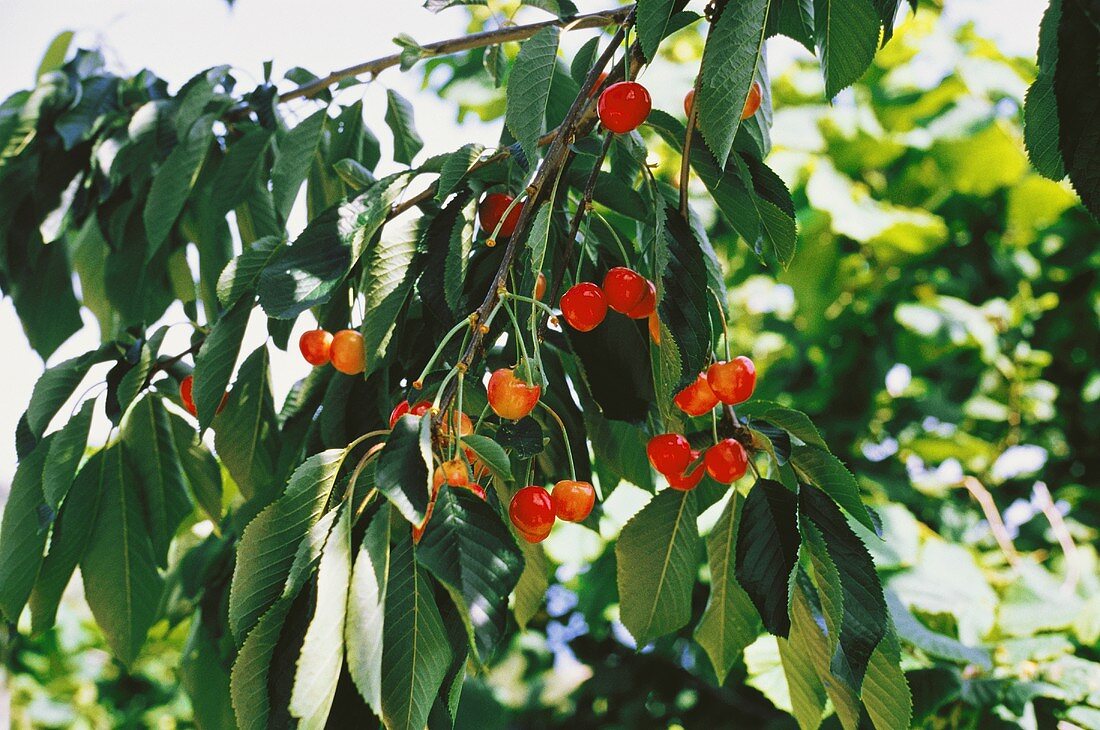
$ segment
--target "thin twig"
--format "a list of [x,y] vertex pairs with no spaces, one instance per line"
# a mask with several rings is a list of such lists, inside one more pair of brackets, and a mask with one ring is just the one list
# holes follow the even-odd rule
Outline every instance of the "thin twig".
[[962,483],[977,501],[981,507],[997,542],[1010,565],[1014,568],[1018,566],[1020,558],[991,494],[979,480],[972,476],[966,476]]
[[1072,595],[1076,590],[1081,575],[1081,564],[1078,558],[1079,554],[1078,549],[1066,524],[1061,514],[1057,508],[1047,485],[1043,482],[1035,482],[1034,491],[1038,499],[1040,508],[1050,524],[1053,532],[1062,549],[1066,565],[1066,577],[1061,588],[1064,595]]

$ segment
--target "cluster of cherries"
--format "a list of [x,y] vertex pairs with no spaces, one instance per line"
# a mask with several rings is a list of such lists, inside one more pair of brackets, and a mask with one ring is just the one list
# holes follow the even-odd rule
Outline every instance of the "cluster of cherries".
[[323,329],[319,328],[303,333],[299,341],[300,350],[304,359],[313,366],[318,367],[331,363],[337,371],[351,375],[362,373],[365,368],[364,339],[357,330],[345,329],[333,334]]
[[656,311],[656,289],[654,283],[637,272],[625,267],[614,267],[607,272],[602,287],[592,282],[582,282],[573,286],[561,297],[560,306],[564,320],[573,328],[582,332],[589,332],[604,321],[608,308],[634,319],[649,319]]
[[[704,472],[721,484],[730,484],[744,476],[748,466],[748,455],[743,445],[734,438],[720,439],[703,454],[693,448],[682,434],[668,433],[655,436],[647,443],[647,455],[652,466],[665,476],[672,488],[684,491],[692,490],[701,482]],[[720,403],[736,405],[751,397],[756,381],[755,365],[748,357],[740,356],[727,362],[714,363],[674,398],[674,403],[689,416],[698,416],[709,412]]]

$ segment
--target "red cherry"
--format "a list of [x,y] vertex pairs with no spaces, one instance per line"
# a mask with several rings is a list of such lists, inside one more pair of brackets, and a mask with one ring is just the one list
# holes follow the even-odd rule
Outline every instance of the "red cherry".
[[674,404],[689,416],[699,416],[709,412],[718,404],[719,400],[712,390],[703,374],[700,374],[694,381],[678,393],[674,398]]
[[551,494],[554,510],[557,518],[571,522],[580,522],[587,518],[593,509],[595,498],[595,490],[590,482],[569,480],[562,480],[555,484]]
[[493,411],[502,418],[509,420],[519,420],[528,415],[535,407],[541,394],[541,385],[529,384],[515,376],[514,370],[509,368],[500,368],[491,375],[487,388],[488,402]]
[[[480,204],[478,214],[481,228],[491,236],[504,215],[505,211],[515,198],[505,193],[493,193],[486,196]],[[501,226],[497,235],[501,238],[508,238],[513,234],[518,223],[523,206],[522,203],[513,208]]]
[[678,474],[683,472],[691,462],[692,449],[688,441],[683,435],[672,433],[656,435],[648,441],[646,450],[648,458],[652,466],[659,472],[663,474]]
[[614,267],[606,273],[602,287],[608,307],[617,312],[625,314],[638,305],[645,296],[647,280],[640,274],[626,267]]
[[614,133],[627,133],[637,128],[649,115],[652,105],[651,98],[646,88],[637,82],[624,81],[610,85],[600,95],[597,106],[598,115],[605,128]]
[[582,282],[571,287],[562,297],[560,301],[560,307],[564,318],[569,325],[578,331],[585,332],[591,331],[601,323],[606,316],[607,308],[606,298],[602,289],[592,282]]
[[180,382],[179,392],[181,400],[186,410],[193,416],[197,416],[197,410],[193,398],[193,375],[188,375]]
[[[681,491],[689,491],[698,486],[702,479],[704,474],[704,469],[703,464],[699,464],[694,470],[689,473],[685,470],[679,473],[665,475],[669,483],[671,488]],[[694,450],[691,453],[691,463],[697,461],[700,454]]]
[[410,405],[407,399],[400,402],[393,408],[389,417],[389,426],[391,430],[400,418],[410,412]]
[[333,337],[330,350],[332,364],[335,369],[344,374],[355,375],[363,372],[365,368],[365,353],[363,336],[357,331],[350,329],[338,331]]
[[723,484],[730,484],[745,475],[748,463],[748,455],[742,444],[734,439],[728,438],[720,441],[706,451],[704,458],[706,471],[713,479]]
[[536,300],[540,301],[545,297],[547,286],[547,280],[545,275],[540,271],[537,278],[534,295]]
[[548,535],[556,519],[553,501],[550,494],[543,487],[531,485],[520,489],[513,497],[509,506],[509,514],[511,521],[523,538],[529,542],[535,543],[540,542]]
[[760,84],[754,81],[750,89],[741,114],[741,120],[744,120],[755,114],[761,105],[762,97],[762,90]]
[[418,417],[424,415],[430,411],[432,404],[430,401],[425,400],[417,403],[410,408],[409,413]]
[[304,359],[313,366],[322,366],[330,362],[330,350],[333,338],[332,334],[322,329],[315,329],[303,333],[300,339],[299,346]]
[[750,398],[755,388],[756,380],[756,370],[752,360],[744,356],[739,356],[728,362],[718,362],[711,365],[707,370],[706,379],[713,393],[724,403],[734,405],[744,402]]
[[690,117],[695,94],[695,90],[691,89],[686,94],[683,101],[683,106],[686,117]]
[[637,305],[625,314],[632,319],[642,319],[647,318],[656,311],[656,289],[653,281],[645,280],[646,287],[643,296]]

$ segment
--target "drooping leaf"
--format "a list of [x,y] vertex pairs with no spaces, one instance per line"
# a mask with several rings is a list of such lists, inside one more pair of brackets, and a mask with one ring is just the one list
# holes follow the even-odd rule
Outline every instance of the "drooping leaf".
[[774,402],[755,398],[736,407],[739,416],[761,419],[781,428],[805,443],[827,449],[827,447],[818,430],[807,415],[794,409],[788,408]]
[[815,730],[820,726],[827,699],[827,692],[819,674],[820,668],[828,668],[831,654],[827,639],[816,622],[810,603],[800,581],[796,581],[796,589],[792,592],[790,609],[791,625],[789,637],[778,639],[781,662],[787,680],[793,713],[802,730]]
[[885,597],[888,609],[897,634],[906,642],[932,657],[962,664],[973,664],[984,669],[991,669],[993,665],[989,651],[981,647],[969,646],[952,637],[934,631],[923,624],[907,609],[893,590],[885,590]]
[[549,577],[551,566],[542,545],[529,543],[525,541],[517,541],[524,560],[524,567],[514,592],[513,612],[517,624],[522,631],[543,606],[549,584]]
[[[155,175],[143,212],[143,220],[148,244],[144,261],[149,262],[164,242],[184,207],[196,182],[204,159],[213,141],[212,123],[215,117],[209,115],[200,118],[191,125]],[[182,118],[182,112],[177,118]]]
[[371,314],[364,321],[360,331],[364,338],[365,358],[365,376],[369,376],[379,367],[384,359],[400,312],[412,290],[419,272],[416,262],[420,243],[428,218],[409,215],[399,218],[387,224],[375,243],[368,248],[364,256],[362,281],[359,290],[364,299],[365,310]]
[[38,506],[43,504],[42,479],[43,471],[54,436],[51,435],[41,442],[30,455],[21,460],[14,475],[0,524],[0,612],[12,623],[16,623],[31,592],[42,561],[48,532],[39,525]]
[[675,9],[676,0],[640,0],[637,5],[636,14],[636,25],[639,44],[644,55],[650,62],[654,59],[659,45],[666,35],[671,17]]
[[873,652],[868,667],[861,694],[864,704],[876,730],[910,727],[913,713],[913,701],[907,680],[900,666],[901,654],[897,636],[889,630]]
[[289,130],[276,136],[276,143],[278,154],[272,170],[272,190],[276,212],[284,219],[288,216],[311,164],[318,153],[327,116],[327,109],[320,109]]
[[426,519],[431,485],[431,419],[407,415],[400,418],[394,426],[378,458],[375,477],[377,486],[406,520],[415,525],[422,525]]
[[168,331],[169,326],[165,325],[158,328],[142,345],[137,363],[121,379],[116,390],[119,412],[125,412],[146,386],[154,371],[164,338]]
[[767,31],[769,37],[778,34],[782,34],[796,41],[812,53],[814,52],[813,36],[814,32],[814,5],[813,0],[772,0],[768,18]]
[[217,321],[196,354],[193,385],[193,396],[201,431],[211,424],[227,390],[241,347],[252,308],[252,301],[240,300]]
[[220,522],[222,514],[222,495],[223,489],[221,468],[214,456],[199,436],[191,424],[178,415],[168,413],[179,461],[186,476],[192,499],[214,523]]
[[790,617],[788,613],[789,578],[796,563],[799,544],[796,496],[780,483],[769,479],[760,479],[750,490],[743,507],[737,539],[736,560],[736,578],[756,607],[766,629],[777,636],[787,637],[790,629]]
[[86,449],[95,403],[94,398],[84,402],[80,409],[54,438],[50,448],[50,452],[42,474],[42,489],[46,504],[56,511],[67,493],[76,475],[78,467]]
[[519,142],[527,159],[532,161],[537,159],[537,140],[546,130],[546,113],[556,61],[560,30],[555,27],[546,27],[524,42],[515,60],[508,83],[505,122],[508,129]]
[[244,495],[250,497],[261,495],[269,498],[277,487],[277,466],[280,446],[277,432],[269,369],[269,353],[266,346],[260,345],[241,365],[231,396],[231,402],[220,417],[215,436],[215,446],[222,461]]
[[118,353],[110,346],[105,346],[98,349],[64,361],[47,369],[34,385],[27,410],[26,421],[32,435],[40,439],[50,422],[64,403],[71,397],[92,366],[110,359]]
[[1100,131],[1095,121],[1100,113],[1100,96],[1097,92],[1097,81],[1100,76],[1100,63],[1096,51],[1100,41],[1100,31],[1095,4],[1089,4],[1088,8],[1081,2],[1061,2],[1061,15],[1058,21],[1057,62],[1054,72],[1054,93],[1058,114],[1058,137],[1061,156],[1072,185],[1086,207],[1096,218],[1100,218]]
[[526,242],[527,250],[530,256],[530,270],[535,278],[542,272],[545,261],[551,225],[551,216],[553,206],[549,203],[544,203],[539,207],[528,231]]
[[700,541],[696,521],[698,515],[697,496],[694,491],[684,492],[669,489],[659,493],[624,526],[616,545],[621,620],[640,647],[658,637],[682,627],[689,621]]
[[266,158],[272,139],[271,131],[261,127],[253,127],[229,145],[225,155],[212,182],[212,202],[219,213],[226,213],[245,203],[256,180],[261,178],[266,190],[267,176]]
[[667,326],[679,351],[682,369],[677,386],[677,390],[695,377],[702,370],[711,350],[712,332],[709,311],[712,299],[709,289],[705,247],[709,248],[709,244],[699,240],[694,229],[671,207],[666,212],[667,221],[666,234],[670,261],[662,276],[664,294],[659,306],[660,322]]
[[415,128],[413,110],[412,105],[403,97],[392,89],[387,89],[387,108],[385,116],[385,120],[394,137],[394,160],[400,164],[411,165],[413,159],[423,148],[423,142]]
[[345,633],[348,669],[362,697],[376,714],[381,716],[382,710],[381,694],[384,609],[389,579],[390,559],[390,508],[384,505],[371,519],[356,554],[349,591]]
[[839,92],[859,79],[870,65],[879,44],[880,19],[871,0],[814,0],[814,38],[825,79],[825,93],[830,100]]

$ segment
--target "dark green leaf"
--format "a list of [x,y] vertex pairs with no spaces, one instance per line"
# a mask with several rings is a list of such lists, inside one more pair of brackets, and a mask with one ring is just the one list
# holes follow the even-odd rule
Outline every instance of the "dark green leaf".
[[403,97],[392,89],[387,89],[387,108],[385,116],[385,120],[394,137],[394,161],[411,166],[412,161],[423,148],[423,142],[415,128],[413,110],[412,105]]
[[212,182],[212,202],[217,212],[223,214],[238,207],[248,199],[252,188],[262,174],[261,182],[266,188],[267,178],[266,156],[272,139],[272,131],[259,127],[254,127],[245,132],[243,136],[231,143]]
[[272,190],[276,212],[284,219],[288,216],[311,164],[318,153],[327,116],[327,109],[320,109],[288,131],[280,133],[275,137],[278,154],[272,170]]
[[1054,72],[1054,93],[1058,114],[1058,137],[1061,156],[1070,180],[1085,206],[1095,217],[1100,218],[1100,126],[1096,123],[1100,112],[1100,95],[1097,91],[1100,67],[1097,49],[1100,45],[1100,21],[1095,3],[1068,2],[1061,4],[1061,16],[1058,20],[1057,62]]
[[78,467],[86,449],[95,403],[94,398],[84,402],[80,409],[53,439],[42,476],[42,486],[45,502],[56,512],[73,482]]
[[279,444],[269,370],[269,354],[266,346],[262,345],[245,359],[241,366],[225,412],[220,416],[215,435],[215,447],[223,463],[246,498],[260,495],[264,504],[269,501],[277,482],[276,466],[279,455]]
[[435,199],[442,204],[461,182],[474,163],[478,161],[484,151],[484,146],[477,143],[468,143],[447,157],[441,168]]
[[737,536],[736,577],[757,609],[765,627],[770,633],[783,637],[788,636],[791,624],[788,608],[788,591],[790,574],[797,561],[799,543],[796,496],[780,483],[767,479],[760,479],[750,490],[742,511],[741,526]]
[[118,384],[117,397],[120,412],[125,412],[146,386],[154,370],[163,340],[168,330],[168,326],[161,326],[142,345],[137,363],[126,373]]
[[432,471],[431,438],[431,419],[405,415],[397,421],[378,458],[376,472],[376,485],[407,521],[415,525],[422,525],[426,519],[430,492]]
[[796,41],[812,53],[814,52],[813,36],[814,28],[814,11],[813,0],[772,0],[768,18],[767,31],[769,37],[778,34],[784,35]]
[[14,476],[0,523],[0,612],[13,624],[17,622],[31,592],[42,561],[48,531],[40,528],[38,510],[43,501],[42,482],[43,471],[54,436],[50,435],[31,454],[20,461]]
[[42,436],[51,421],[61,407],[71,396],[93,365],[110,359],[116,354],[110,346],[105,346],[97,350],[69,359],[47,369],[34,385],[27,410],[26,421],[32,435],[38,438]]
[[283,241],[277,236],[265,236],[253,242],[250,247],[232,260],[221,273],[217,283],[217,297],[222,306],[230,307],[246,294],[254,296],[261,272],[270,262],[283,245]]
[[222,515],[222,477],[220,465],[189,422],[170,412],[168,417],[172,427],[178,457],[188,482],[192,499],[207,515],[214,523],[219,523]]
[[482,464],[486,466],[494,477],[506,483],[512,481],[511,464],[509,458],[500,444],[487,436],[475,435],[463,436],[463,444],[471,450]]
[[214,120],[211,115],[197,119],[187,130],[180,142],[172,151],[154,177],[143,212],[143,220],[148,243],[144,261],[149,262],[164,242],[184,207],[197,179],[201,166],[213,139],[212,124]]
[[858,80],[870,65],[878,46],[880,30],[880,19],[871,0],[814,0],[814,14],[815,40],[825,79],[825,95],[831,99],[840,91]]
[[737,407],[738,416],[753,418],[759,418],[784,430],[807,444],[827,449],[826,445],[815,425],[806,414],[771,401],[754,399]]
[[668,266],[662,274],[663,294],[659,308],[660,321],[667,326],[679,350],[682,369],[678,384],[682,387],[702,371],[711,351],[712,333],[709,311],[713,297],[710,293],[705,250],[710,245],[697,239],[695,230],[672,208],[668,208],[665,234],[670,257]]
[[240,300],[216,322],[200,348],[195,360],[193,387],[193,396],[201,431],[210,425],[226,393],[239,354],[253,304],[247,300]]
[[870,516],[861,499],[858,482],[839,459],[820,446],[806,445],[792,445],[791,462],[797,471],[804,475],[805,480],[819,487],[858,521],[874,533],[875,528]]
[[523,44],[512,69],[507,89],[507,103],[505,122],[508,129],[519,142],[527,159],[532,161],[537,159],[537,140],[546,130],[546,113],[556,61],[560,30],[555,27],[547,27],[537,33]]
[[368,247],[364,255],[362,280],[358,291],[364,299],[365,311],[371,314],[365,318],[360,330],[364,340],[365,356],[365,377],[376,371],[386,357],[390,340],[395,329],[399,314],[414,285],[420,269],[416,264],[419,243],[427,226],[428,218],[406,215],[388,223],[374,244]]
[[532,417],[526,417],[518,421],[502,423],[496,434],[496,441],[503,447],[511,450],[521,459],[531,458],[541,453],[544,447],[543,440],[543,432],[541,426]]
[[638,42],[645,57],[651,61],[655,58],[659,44],[666,37],[669,22],[676,5],[675,0],[639,0],[636,9],[636,25],[638,36]]

